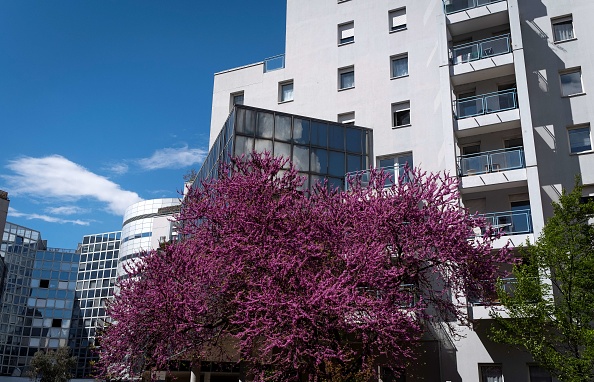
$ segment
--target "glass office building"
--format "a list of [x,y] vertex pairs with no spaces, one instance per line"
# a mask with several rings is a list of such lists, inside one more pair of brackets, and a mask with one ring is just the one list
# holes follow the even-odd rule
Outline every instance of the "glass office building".
[[79,258],[72,250],[48,249],[39,232],[10,223],[6,223],[0,248],[0,254],[4,259],[7,269],[0,313],[0,375],[21,376],[35,352],[41,349],[57,348],[67,344],[71,320],[77,271]]
[[91,376],[92,372],[91,362],[97,358],[91,349],[100,330],[109,319],[106,313],[106,302],[113,294],[116,277],[120,245],[121,231],[83,236],[83,243],[79,246],[80,262],[77,266],[78,274],[76,285],[76,298],[74,302],[73,324],[69,344],[77,360],[76,378],[87,378]]
[[218,175],[218,166],[221,161],[228,161],[231,156],[237,156],[255,151],[269,151],[275,156],[282,156],[290,159],[301,175],[305,177],[305,188],[325,178],[331,187],[344,187],[346,173],[367,169],[371,163],[372,130],[357,126],[300,116],[241,105],[235,105],[213,145],[198,174],[194,185],[199,185],[201,181]]

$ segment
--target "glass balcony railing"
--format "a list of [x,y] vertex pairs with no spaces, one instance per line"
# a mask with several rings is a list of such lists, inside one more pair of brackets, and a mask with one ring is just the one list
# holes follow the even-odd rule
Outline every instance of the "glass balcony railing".
[[531,210],[529,209],[513,210],[513,211],[489,213],[482,215],[494,228],[505,234],[524,234],[533,232],[531,217]]
[[487,173],[504,171],[521,168],[525,168],[524,152],[523,147],[512,148],[465,155],[458,157],[458,169],[459,175],[463,177]]
[[507,110],[516,109],[518,106],[516,89],[509,89],[511,90],[506,90],[462,99],[455,101],[456,117],[460,119],[499,112]]
[[506,34],[495,37],[455,46],[450,49],[452,65],[455,65],[504,54],[511,52],[511,39],[509,34]]
[[264,72],[268,72],[276,70],[285,68],[285,56],[286,55],[283,54],[275,56],[266,59],[263,61],[264,65]]
[[[483,298],[473,295],[468,295],[468,303],[473,306],[490,305],[496,305],[501,304],[497,295],[495,295],[490,298]],[[497,281],[500,287],[503,291],[509,295],[513,295],[516,289],[517,283],[517,278],[513,277],[507,278],[501,278]]]
[[[375,170],[383,170],[388,176],[385,182],[384,187],[389,187],[393,185],[395,180],[396,180],[401,176],[405,175],[405,166],[395,165],[396,166],[382,167]],[[363,170],[347,173],[345,176],[345,188],[347,192],[349,189],[349,182],[359,177],[360,177],[361,186],[364,188],[368,187],[370,182],[370,170]]]
[[443,0],[445,14],[450,14],[470,9],[506,0]]

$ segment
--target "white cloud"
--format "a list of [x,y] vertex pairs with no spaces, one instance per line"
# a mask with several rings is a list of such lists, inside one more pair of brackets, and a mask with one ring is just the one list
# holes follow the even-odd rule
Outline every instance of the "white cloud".
[[208,153],[207,151],[200,149],[190,149],[186,144],[184,147],[178,148],[166,148],[155,151],[151,157],[137,160],[137,163],[143,168],[147,170],[151,170],[169,168],[181,168],[193,165],[194,164],[202,162]]
[[27,194],[39,197],[52,198],[63,200],[76,200],[84,198],[94,199],[106,204],[109,211],[115,214],[122,215],[128,206],[142,200],[137,193],[121,189],[119,185],[102,176],[98,175],[71,161],[59,155],[54,155],[41,158],[24,157],[9,162],[7,168],[13,171],[15,175],[2,176],[7,180],[13,194]]
[[89,212],[87,210],[76,206],[62,206],[60,207],[49,207],[45,209],[45,211],[51,214],[62,215],[69,215],[83,213]]
[[18,211],[9,207],[8,217],[20,217],[24,218],[28,220],[40,220],[51,223],[67,224],[68,223],[76,225],[88,226],[91,222],[77,219],[73,220],[62,219],[46,215],[39,214],[33,213],[32,214],[24,213]]
[[118,175],[122,175],[128,172],[129,168],[129,167],[127,164],[123,163],[117,163],[119,164],[115,164],[108,168],[108,171]]

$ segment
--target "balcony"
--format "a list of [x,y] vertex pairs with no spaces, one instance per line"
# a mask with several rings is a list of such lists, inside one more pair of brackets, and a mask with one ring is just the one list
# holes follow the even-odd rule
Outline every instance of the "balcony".
[[[471,320],[486,319],[492,319],[492,312],[496,310],[502,317],[508,317],[507,312],[499,305],[499,301],[495,295],[491,301],[487,301],[476,296],[468,296],[468,303],[469,317]],[[507,294],[513,294],[517,284],[517,279],[512,277],[510,278],[505,278],[499,279],[499,285]]]
[[444,6],[444,10],[451,35],[455,36],[472,32],[478,30],[506,24],[509,24],[508,6],[507,1],[503,0],[443,0]]
[[[533,228],[530,208],[502,212],[487,213],[482,215],[492,227],[502,232],[502,236],[492,242],[492,249],[500,249],[509,244],[514,247],[525,244],[527,240],[534,244]],[[483,231],[475,227],[475,238],[470,238],[478,241],[482,240]]]
[[[516,89],[511,89],[458,100],[454,102],[455,115],[457,122],[457,136],[465,136],[483,133],[489,133],[518,127],[520,118],[518,107],[518,102]],[[483,127],[479,130],[468,131],[473,129]]]
[[521,210],[518,210],[502,212],[487,213],[482,215],[487,221],[490,224],[504,234],[507,235],[528,234],[533,232],[532,226],[531,213],[531,209],[525,209]]
[[510,90],[501,91],[462,99],[456,101],[455,105],[456,113],[456,118],[461,119],[500,112],[502,111],[516,109],[518,106],[516,89],[512,89]]
[[458,45],[451,48],[452,65],[456,65],[509,53],[511,52],[511,41],[509,33],[504,35],[469,43]]
[[285,56],[286,55],[283,54],[275,56],[265,59],[263,62],[263,69],[264,73],[285,68]]
[[466,155],[458,157],[458,168],[459,176],[463,177],[511,170],[516,169],[525,168],[524,151],[522,147],[516,147],[507,149],[497,150]]
[[503,1],[504,0],[444,0],[444,10],[447,15],[451,14],[472,9],[483,6]]
[[[376,168],[376,171],[382,171],[388,175],[388,178],[385,179],[384,187],[391,187],[394,183],[395,180],[402,176],[405,176],[405,166],[401,165],[393,165],[395,166],[381,167]],[[349,183],[358,178],[360,178],[362,188],[369,187],[370,183],[370,176],[371,170],[364,170],[360,171],[356,171],[345,174],[345,190],[349,192]]]

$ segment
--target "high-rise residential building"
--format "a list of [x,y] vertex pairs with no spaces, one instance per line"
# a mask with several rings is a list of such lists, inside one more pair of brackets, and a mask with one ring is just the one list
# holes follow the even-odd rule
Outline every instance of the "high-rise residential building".
[[36,351],[44,349],[53,349],[67,345],[71,321],[79,259],[74,250],[56,249],[48,249],[39,232],[10,223],[6,223],[0,248],[0,255],[5,261],[7,270],[0,308],[0,375],[21,376]]
[[76,298],[74,302],[74,307],[69,345],[77,359],[76,378],[92,378],[92,361],[98,358],[91,348],[97,345],[96,339],[105,324],[111,322],[105,308],[108,300],[113,294],[115,284],[117,277],[117,269],[120,247],[121,231],[85,235],[77,251],[80,255],[80,261],[77,265],[78,273],[76,285]]
[[[585,195],[594,195],[594,156],[591,129],[594,113],[587,90],[594,85],[594,35],[589,28],[589,15],[594,15],[594,3],[588,0],[394,0],[374,1],[348,0],[287,0],[286,54],[215,74],[210,140],[212,158],[227,148],[268,148],[284,141],[269,133],[285,122],[262,117],[267,128],[259,130],[259,116],[251,123],[254,131],[230,134],[227,118],[236,104],[276,111],[263,113],[285,116],[298,115],[373,128],[372,166],[397,170],[406,162],[430,171],[446,171],[460,178],[461,206],[482,214],[506,235],[494,245],[499,248],[509,241],[514,245],[536,240],[563,187],[571,189],[576,175],[581,175]],[[473,328],[460,327],[463,336],[455,340],[441,335],[428,336],[422,361],[435,366],[407,370],[405,380],[459,381],[546,380],[527,354],[491,342],[487,334],[490,323],[489,308],[470,296],[466,304]],[[294,160],[299,157],[295,147],[279,148]],[[213,158],[205,162],[201,176],[212,170]],[[237,107],[234,118],[245,108]]]

